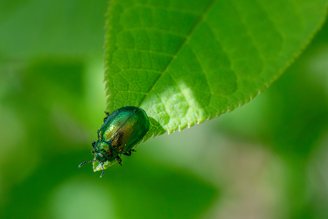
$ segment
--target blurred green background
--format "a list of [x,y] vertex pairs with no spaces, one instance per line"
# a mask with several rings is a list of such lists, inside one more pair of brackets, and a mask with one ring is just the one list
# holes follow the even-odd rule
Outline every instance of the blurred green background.
[[151,218],[207,218],[240,219],[328,218],[328,23],[324,26],[309,47],[273,86],[254,100],[231,113],[179,133],[157,137],[139,145],[134,156],[124,159],[123,167],[116,166],[108,170],[102,179],[92,172],[91,165],[79,170],[77,166],[81,161],[90,159],[91,142],[96,138],[96,131],[101,124],[104,116],[105,100],[103,77],[103,63],[104,15],[106,10],[107,0],[92,2],[85,0],[59,0],[50,2],[39,0],[0,1],[0,218],[100,219]]

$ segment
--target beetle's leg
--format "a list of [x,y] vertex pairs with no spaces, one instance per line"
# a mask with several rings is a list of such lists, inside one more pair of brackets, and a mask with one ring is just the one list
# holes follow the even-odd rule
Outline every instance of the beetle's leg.
[[100,178],[102,178],[104,174],[104,167],[102,162],[101,164],[102,168],[102,172],[101,173]]
[[92,144],[93,149],[95,149],[96,143],[97,142],[93,141]]
[[118,163],[118,164],[122,166],[122,160],[118,155],[115,159]]
[[103,121],[105,122],[105,121],[108,117],[110,114],[110,113],[105,111],[106,116],[105,117]]
[[132,152],[131,150],[127,151],[122,154],[126,156],[131,156]]
[[130,149],[130,150],[123,153],[123,155],[130,156],[131,156],[132,152],[133,152],[137,151],[134,149]]

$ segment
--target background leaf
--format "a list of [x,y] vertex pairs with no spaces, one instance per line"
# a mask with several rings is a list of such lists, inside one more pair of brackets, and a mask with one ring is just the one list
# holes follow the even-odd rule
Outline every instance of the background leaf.
[[25,1],[21,0],[16,1],[8,0],[0,0],[0,55],[4,56],[8,59],[15,59],[19,60],[30,59],[34,57],[47,56],[61,56],[79,58],[102,56],[100,52],[103,46],[103,24],[105,9],[107,4],[107,0],[99,0],[95,3],[91,3],[87,0],[60,0],[51,2],[39,0],[29,0]]
[[148,135],[156,135],[166,132],[174,132],[219,115],[247,102],[272,83],[294,59],[306,45],[325,19],[327,8],[327,0],[302,1],[284,0],[272,1],[266,0],[250,1],[218,1],[214,0],[192,1],[185,0],[179,1],[154,0],[144,1],[125,0],[125,1],[112,0],[108,10],[106,45],[106,69],[105,78],[107,89],[108,101],[107,110],[112,111],[122,106],[131,105],[139,106],[146,110],[152,119],[152,129]]
[[[90,165],[82,169],[76,168],[80,162],[91,158],[91,142],[97,138],[96,131],[103,122],[105,102],[104,97],[102,53],[104,13],[107,9],[107,1],[65,0],[52,1],[32,0],[0,0],[0,7],[0,204],[0,218],[98,219],[165,218],[193,219],[198,218],[236,219],[253,218],[278,219],[328,219],[328,54],[328,22],[303,53],[274,85],[254,100],[231,113],[224,114],[221,118],[170,136],[164,135],[146,142],[132,157],[123,157],[123,167],[114,166],[107,170],[103,178],[99,179],[99,173],[94,174]],[[257,21],[263,18],[259,13]],[[67,12],[63,19],[63,10]]]

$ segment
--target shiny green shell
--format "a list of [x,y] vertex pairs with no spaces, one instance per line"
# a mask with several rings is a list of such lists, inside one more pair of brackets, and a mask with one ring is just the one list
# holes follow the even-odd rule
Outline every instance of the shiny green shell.
[[137,107],[130,106],[126,106],[117,110],[110,114],[107,113],[107,117],[104,119],[104,123],[98,131],[98,140],[92,143],[93,148],[92,152],[94,155],[93,163],[93,167],[94,171],[104,170],[109,166],[116,162],[121,164],[122,160],[120,156],[123,155],[130,156],[133,151],[133,147],[145,136],[149,129],[149,119],[145,111]]
[[105,119],[104,123],[98,131],[98,141],[104,141],[110,144],[110,146],[118,152],[122,153],[130,151],[136,143],[137,144],[145,135],[149,129],[149,119],[145,111],[137,107],[130,106],[126,106],[115,111],[111,114]]
[[100,128],[97,133],[98,135],[98,139],[92,143],[92,151],[94,158],[88,161],[84,161],[79,164],[79,167],[81,167],[88,163],[92,163],[94,171],[102,171],[101,178],[103,174],[105,169],[117,162],[121,165],[122,161],[121,156],[122,155],[130,156],[134,150],[133,148],[137,143],[141,141],[148,131],[150,126],[149,119],[145,111],[137,107],[131,106],[126,106],[115,111],[110,114],[106,113],[107,115],[102,126]]

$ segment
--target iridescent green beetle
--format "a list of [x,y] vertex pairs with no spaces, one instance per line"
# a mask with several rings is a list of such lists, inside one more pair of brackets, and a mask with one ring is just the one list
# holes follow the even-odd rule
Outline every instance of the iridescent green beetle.
[[95,170],[102,170],[101,178],[104,172],[104,164],[112,165],[116,162],[121,165],[122,161],[120,155],[130,156],[134,150],[133,148],[145,135],[148,132],[150,124],[149,123],[149,119],[145,111],[140,108],[132,106],[127,106],[117,110],[110,114],[106,113],[107,115],[104,119],[104,123],[98,131],[98,140],[92,143],[92,152],[94,156],[94,160],[86,161],[82,162],[79,166],[80,167],[90,162],[94,163],[98,162],[100,167]]

